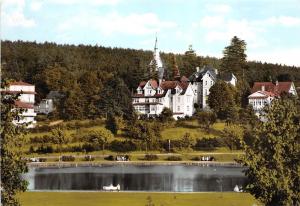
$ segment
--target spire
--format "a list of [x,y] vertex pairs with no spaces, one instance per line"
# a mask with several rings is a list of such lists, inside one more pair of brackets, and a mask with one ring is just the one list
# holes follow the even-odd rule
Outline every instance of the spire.
[[178,80],[179,82],[180,78],[180,74],[178,66],[176,62],[176,58],[174,54],[173,57],[173,76],[174,80]]
[[157,47],[157,33],[156,36],[154,49],[154,54],[155,56],[158,48]]
[[156,35],[154,49],[153,53],[153,57],[149,65],[150,69],[150,76],[157,76],[158,79],[161,80],[163,79],[164,71],[163,64],[161,59],[160,54],[157,47],[157,37]]

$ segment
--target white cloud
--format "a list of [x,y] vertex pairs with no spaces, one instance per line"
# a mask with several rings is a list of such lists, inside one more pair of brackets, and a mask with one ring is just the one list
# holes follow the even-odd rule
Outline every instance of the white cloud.
[[300,52],[300,48],[293,48],[289,49],[278,49],[269,51],[259,52],[261,51],[249,52],[248,56],[248,60],[262,61],[263,62],[276,63],[289,65],[300,66],[300,61],[299,56]]
[[115,5],[121,1],[119,0],[49,0],[46,2],[51,3],[57,4],[70,5],[78,4],[91,5]]
[[280,16],[276,17],[271,17],[267,19],[256,22],[261,25],[270,26],[278,26],[280,25],[289,27],[300,26],[300,19],[299,17],[285,16]]
[[248,44],[248,48],[255,48],[266,45],[266,41],[260,38],[260,34],[264,32],[264,29],[255,25],[249,21],[244,19],[240,20],[236,20],[232,19],[227,20],[220,16],[206,16],[200,22],[199,26],[205,29],[206,33],[204,34],[204,38],[207,43],[211,43],[217,41],[225,42],[229,42],[233,36],[237,36],[240,38],[245,40]]
[[205,5],[206,10],[210,12],[214,12],[220,14],[220,13],[224,14],[229,13],[232,9],[229,5],[225,4],[209,4]]
[[133,35],[139,35],[152,34],[160,31],[164,29],[173,28],[177,26],[174,22],[166,21],[161,20],[157,15],[153,13],[149,13],[139,14],[133,13],[126,16],[119,15],[119,14],[115,12],[104,15],[90,14],[83,14],[77,15],[59,24],[58,29],[59,32],[78,31],[78,29],[88,28],[88,29],[93,31],[98,32],[104,35],[110,35],[114,33],[126,34]]
[[208,28],[215,28],[219,27],[223,25],[225,20],[224,17],[220,16],[206,16],[201,20],[200,25],[201,26]]
[[41,8],[43,4],[41,1],[32,1],[30,4],[30,9],[33,11],[39,11]]
[[34,20],[30,18],[28,18],[24,15],[25,1],[26,0],[4,0],[2,6],[2,16],[1,20],[2,26],[4,29],[8,27],[23,27],[27,28],[34,27],[36,24]]

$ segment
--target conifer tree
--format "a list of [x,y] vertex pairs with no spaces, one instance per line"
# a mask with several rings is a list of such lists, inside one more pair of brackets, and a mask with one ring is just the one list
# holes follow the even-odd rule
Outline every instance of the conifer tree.
[[245,54],[246,48],[246,43],[245,41],[238,38],[239,37],[234,36],[231,41],[230,45],[226,47],[225,48],[223,52],[223,57],[221,60],[221,72],[229,72],[233,73],[238,77],[236,78],[241,79],[243,75],[243,73],[246,68],[247,64],[246,59],[247,55]]

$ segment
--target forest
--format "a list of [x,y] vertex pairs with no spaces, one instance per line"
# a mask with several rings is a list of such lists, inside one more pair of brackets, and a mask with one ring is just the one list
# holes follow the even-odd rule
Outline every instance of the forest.
[[[152,51],[118,48],[113,48],[100,46],[82,45],[62,45],[46,42],[42,43],[19,41],[2,41],[1,67],[2,71],[2,80],[21,80],[30,83],[35,84],[37,93],[36,100],[38,102],[45,97],[51,91],[57,91],[63,94],[58,106],[57,114],[52,114],[56,117],[66,119],[75,119],[94,118],[109,113],[120,115],[131,113],[131,108],[127,108],[131,101],[131,94],[136,88],[139,82],[149,78],[148,71],[148,66],[152,56]],[[258,62],[247,61],[238,75],[241,78],[251,86],[256,81],[294,81],[296,85],[300,85],[300,67]],[[164,63],[167,75],[172,73],[173,57],[175,54],[177,64],[180,70],[181,75],[190,76],[196,69],[196,67],[202,67],[206,65],[222,70],[222,59],[211,57],[197,56],[190,47],[184,54],[161,53],[161,57]]]

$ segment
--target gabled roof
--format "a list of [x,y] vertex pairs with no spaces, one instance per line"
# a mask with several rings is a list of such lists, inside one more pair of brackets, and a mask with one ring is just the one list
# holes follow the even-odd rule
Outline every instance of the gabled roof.
[[192,74],[189,78],[189,81],[194,82],[198,82],[202,81],[202,77],[208,72],[215,80],[217,76],[217,75],[214,68],[208,67],[209,66],[205,66],[199,71],[197,71]]
[[283,91],[284,92],[288,93],[293,83],[294,82],[278,82],[277,90],[279,93],[280,95]]
[[254,93],[258,91],[261,91],[263,86],[265,87],[265,91],[274,91],[274,89],[275,85],[271,82],[255,82],[251,90],[252,93]]
[[158,84],[156,80],[150,79],[149,82],[152,88],[156,89],[158,86]]
[[254,93],[258,91],[262,91],[264,86],[264,90],[267,91],[271,92],[277,95],[279,95],[283,92],[284,92],[288,93],[293,83],[294,82],[278,82],[275,84],[274,84],[271,82],[255,82],[252,88],[251,92]]
[[189,80],[186,76],[182,76],[180,80],[182,82],[188,82]]
[[164,81],[162,82],[161,82],[160,86],[163,90],[174,89],[175,89],[176,85],[177,87],[178,81]]
[[258,91],[248,96],[249,99],[264,99],[270,97],[276,97],[277,95],[275,93],[266,91]]
[[11,86],[15,86],[13,85],[20,86],[34,86],[34,85],[21,81],[15,81],[17,82],[12,82],[8,84]]

